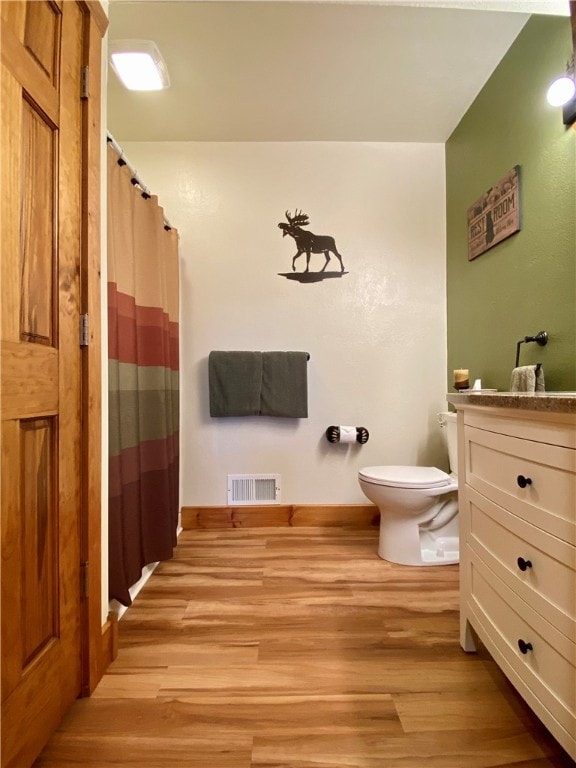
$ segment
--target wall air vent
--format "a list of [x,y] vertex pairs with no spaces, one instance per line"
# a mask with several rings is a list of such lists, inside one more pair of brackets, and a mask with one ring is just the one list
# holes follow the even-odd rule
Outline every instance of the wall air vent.
[[251,505],[280,504],[281,480],[281,476],[272,474],[260,474],[256,475],[248,474],[242,475],[227,475],[228,483],[227,487],[228,491],[227,502],[230,505]]

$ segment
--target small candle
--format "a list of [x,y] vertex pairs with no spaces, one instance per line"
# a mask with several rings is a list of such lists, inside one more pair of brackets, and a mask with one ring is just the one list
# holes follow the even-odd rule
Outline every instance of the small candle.
[[454,387],[457,389],[464,389],[469,388],[469,369],[454,369]]

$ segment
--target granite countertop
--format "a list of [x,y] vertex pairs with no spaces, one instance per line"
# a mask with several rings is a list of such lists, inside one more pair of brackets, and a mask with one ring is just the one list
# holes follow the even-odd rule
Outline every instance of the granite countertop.
[[470,391],[447,394],[447,401],[455,406],[462,405],[475,405],[487,407],[499,407],[558,413],[576,413],[576,392],[540,392],[532,393],[500,392],[485,392],[481,390],[476,392]]

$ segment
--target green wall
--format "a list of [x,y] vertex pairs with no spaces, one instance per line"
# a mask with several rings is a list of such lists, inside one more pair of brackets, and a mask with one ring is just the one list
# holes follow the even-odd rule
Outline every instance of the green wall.
[[[563,126],[560,109],[549,107],[544,96],[552,78],[564,71],[572,50],[569,18],[532,16],[446,144],[447,233],[448,389],[452,387],[454,368],[469,368],[471,380],[481,377],[483,386],[508,391],[518,340],[546,329],[550,341],[545,348],[534,343],[521,345],[520,365],[542,362],[548,391],[576,391],[576,130]],[[466,215],[467,208],[517,164],[520,168],[521,230],[472,261],[468,261]]]

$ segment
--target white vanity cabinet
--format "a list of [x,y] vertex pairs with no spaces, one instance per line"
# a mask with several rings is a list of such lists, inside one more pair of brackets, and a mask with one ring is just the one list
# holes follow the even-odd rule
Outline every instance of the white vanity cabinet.
[[568,753],[576,760],[576,414],[458,405],[461,561],[461,644],[465,651],[475,651],[476,634],[515,687]]

